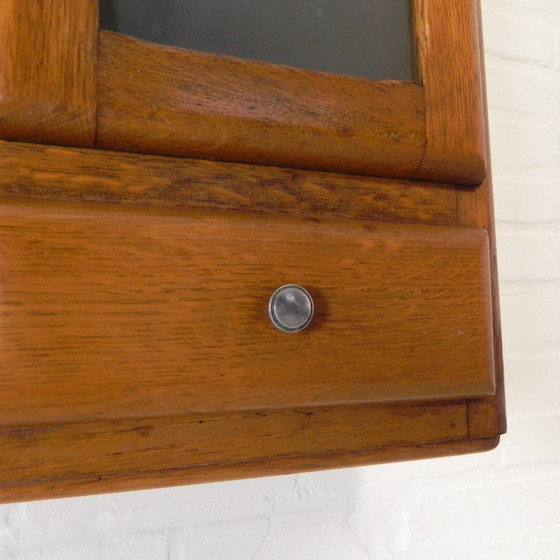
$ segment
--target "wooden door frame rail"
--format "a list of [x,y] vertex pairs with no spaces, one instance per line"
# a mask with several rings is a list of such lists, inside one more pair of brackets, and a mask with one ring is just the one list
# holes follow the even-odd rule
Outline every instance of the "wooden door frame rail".
[[6,0],[0,18],[0,136],[5,139],[190,157],[472,185],[479,185],[485,177],[483,81],[479,62],[481,50],[475,0],[412,0],[412,18],[416,41],[418,82],[372,81],[160,46],[98,29],[98,0]]

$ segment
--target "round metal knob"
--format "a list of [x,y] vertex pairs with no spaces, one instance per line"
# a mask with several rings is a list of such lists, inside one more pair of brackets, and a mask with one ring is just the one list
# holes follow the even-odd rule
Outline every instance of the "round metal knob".
[[314,309],[314,304],[311,296],[308,291],[297,285],[292,284],[282,286],[275,291],[271,297],[269,303],[269,316],[275,327],[284,332],[289,333],[299,332],[308,326],[313,317]]

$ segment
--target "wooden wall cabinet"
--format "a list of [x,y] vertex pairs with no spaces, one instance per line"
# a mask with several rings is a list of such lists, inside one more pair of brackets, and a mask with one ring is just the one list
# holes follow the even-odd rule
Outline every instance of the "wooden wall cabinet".
[[[0,236],[0,364],[0,500],[12,501],[142,488],[439,456],[492,449],[505,429],[498,302],[478,6],[475,0],[412,0],[418,82],[366,80],[163,47],[99,29],[96,0],[4,0],[0,14]],[[315,299],[316,314],[309,328],[295,335],[276,331],[267,318],[268,299],[277,286],[301,283]]]

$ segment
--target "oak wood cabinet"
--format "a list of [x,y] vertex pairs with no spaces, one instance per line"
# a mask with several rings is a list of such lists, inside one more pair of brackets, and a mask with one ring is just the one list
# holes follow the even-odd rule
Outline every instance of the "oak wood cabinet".
[[[492,449],[505,429],[498,301],[478,5],[474,0],[412,0],[417,82],[366,80],[160,46],[99,29],[96,0],[5,0],[0,15],[0,185],[1,325],[0,500],[11,501],[141,488],[465,453]],[[313,294],[317,313],[308,329],[296,334],[280,333],[267,320],[267,300],[278,285],[300,283]]]

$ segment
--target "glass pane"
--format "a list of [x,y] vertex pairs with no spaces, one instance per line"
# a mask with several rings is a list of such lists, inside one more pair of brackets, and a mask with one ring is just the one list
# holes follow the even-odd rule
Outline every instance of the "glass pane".
[[101,0],[101,27],[157,43],[214,53],[254,59],[304,68],[376,79],[413,79],[409,0]]

